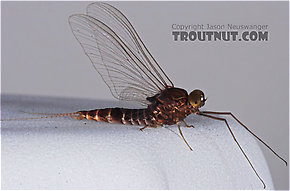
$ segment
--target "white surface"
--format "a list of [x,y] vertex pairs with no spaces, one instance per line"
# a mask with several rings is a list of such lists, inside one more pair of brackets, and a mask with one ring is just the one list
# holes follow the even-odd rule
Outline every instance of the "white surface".
[[[190,151],[180,137],[165,128],[145,129],[142,133],[137,126],[130,126],[110,124],[84,120],[80,121],[69,118],[63,118],[21,121],[10,121],[2,122],[2,189],[263,189],[263,186],[252,170],[244,157],[233,140],[224,123],[198,116],[191,115],[187,119],[188,124],[193,124],[196,128],[182,128],[185,136],[194,151]],[[35,115],[24,114],[18,111],[37,112],[71,112],[84,109],[91,109],[102,107],[118,106],[118,103],[101,101],[42,97],[33,97],[9,95],[3,95],[2,100],[2,118],[27,117],[35,117]],[[273,189],[272,180],[265,160],[253,137],[240,126],[230,119],[230,124],[239,142],[242,146],[260,175],[267,185],[267,189]],[[173,131],[178,132],[175,125],[168,127]]]

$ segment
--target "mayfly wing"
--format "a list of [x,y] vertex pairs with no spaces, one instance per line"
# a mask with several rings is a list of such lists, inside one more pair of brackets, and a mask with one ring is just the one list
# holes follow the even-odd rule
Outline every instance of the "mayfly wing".
[[164,85],[169,86],[173,86],[172,82],[159,65],[147,48],[133,26],[123,13],[111,5],[106,3],[93,3],[87,6],[87,14],[102,21],[108,25],[112,30],[117,32],[121,39],[122,39],[131,46],[133,51],[140,56],[140,57],[155,76],[159,77],[159,79]]
[[157,63],[146,47],[129,21],[120,11],[108,4],[99,2],[90,4],[87,8],[87,14],[78,14],[70,16],[69,21],[72,31],[76,38],[79,42],[95,68],[101,76],[115,98],[127,101],[136,101],[143,104],[147,104],[149,102],[145,99],[156,94],[168,87],[173,87],[173,84]]

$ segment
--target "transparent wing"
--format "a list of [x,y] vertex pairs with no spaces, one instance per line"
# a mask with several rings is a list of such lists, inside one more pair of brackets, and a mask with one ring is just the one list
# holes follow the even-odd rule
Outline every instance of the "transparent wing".
[[173,84],[157,63],[146,47],[129,21],[119,10],[108,4],[99,2],[90,4],[87,8],[87,14],[79,14],[70,16],[69,21],[72,31],[76,38],[84,49],[85,53],[90,59],[94,67],[101,76],[115,98],[128,101],[136,101],[143,104],[148,104],[146,98],[152,96],[169,87],[173,87]]

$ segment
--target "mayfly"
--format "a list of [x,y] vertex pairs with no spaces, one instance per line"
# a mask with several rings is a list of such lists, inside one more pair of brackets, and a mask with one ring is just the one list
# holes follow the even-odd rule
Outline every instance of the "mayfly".
[[[155,128],[167,125],[172,125],[177,124],[179,132],[187,146],[192,150],[182,133],[180,126],[182,122],[186,127],[193,127],[192,125],[188,125],[184,120],[188,115],[193,114],[203,116],[224,122],[234,140],[250,166],[265,188],[267,187],[237,140],[226,119],[218,116],[221,115],[228,115],[232,117],[242,126],[269,149],[287,165],[287,162],[274,151],[262,140],[251,131],[230,112],[200,111],[200,108],[205,105],[207,99],[201,90],[194,90],[188,94],[186,90],[175,87],[172,82],[148,50],[132,25],[123,13],[114,7],[106,3],[97,2],[88,5],[86,14],[76,14],[69,17],[69,23],[72,31],[77,40],[80,44],[96,70],[101,76],[115,98],[121,100],[137,102],[146,107],[142,109],[112,108],[98,109],[87,111],[79,111],[71,113],[51,114],[51,115],[37,118],[47,118],[69,116],[79,120],[86,119],[112,123],[119,123],[127,125],[137,125],[142,126],[141,130],[148,127]],[[37,119],[35,118],[25,118],[28,119]]]

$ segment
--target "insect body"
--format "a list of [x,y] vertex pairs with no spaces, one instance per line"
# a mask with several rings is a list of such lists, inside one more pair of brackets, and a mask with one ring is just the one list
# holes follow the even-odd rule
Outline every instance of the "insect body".
[[135,109],[113,108],[99,109],[88,111],[80,111],[77,117],[79,119],[87,119],[100,121],[112,123],[122,123],[126,125],[141,125],[147,127],[156,127],[166,125],[172,125],[177,123],[181,121],[190,114],[199,111],[188,102],[188,95],[186,91],[182,89],[170,87],[164,90],[159,94],[152,97],[146,98],[151,102],[146,109]]
[[177,124],[180,134],[188,147],[192,150],[183,135],[180,127],[180,123],[184,123],[186,127],[193,127],[192,125],[188,125],[183,121],[188,115],[193,114],[199,115],[224,122],[234,140],[254,172],[265,188],[266,186],[237,140],[226,119],[215,115],[229,115],[232,117],[269,149],[287,165],[287,162],[275,152],[263,141],[251,131],[230,112],[200,111],[200,108],[205,105],[206,99],[204,93],[200,90],[194,90],[188,95],[187,91],[176,87],[162,69],[148,50],[132,25],[126,17],[116,8],[108,4],[99,2],[90,4],[87,8],[86,14],[77,14],[69,17],[69,22],[73,33],[96,70],[101,76],[115,98],[121,100],[138,102],[145,107],[141,109],[109,108],[86,111],[78,111],[73,113],[53,114],[49,116],[29,119],[34,119],[55,117],[70,116],[77,119],[86,119],[112,123],[120,123],[128,125],[139,125],[143,126],[141,130],[148,127],[156,128],[165,125],[170,125]]

